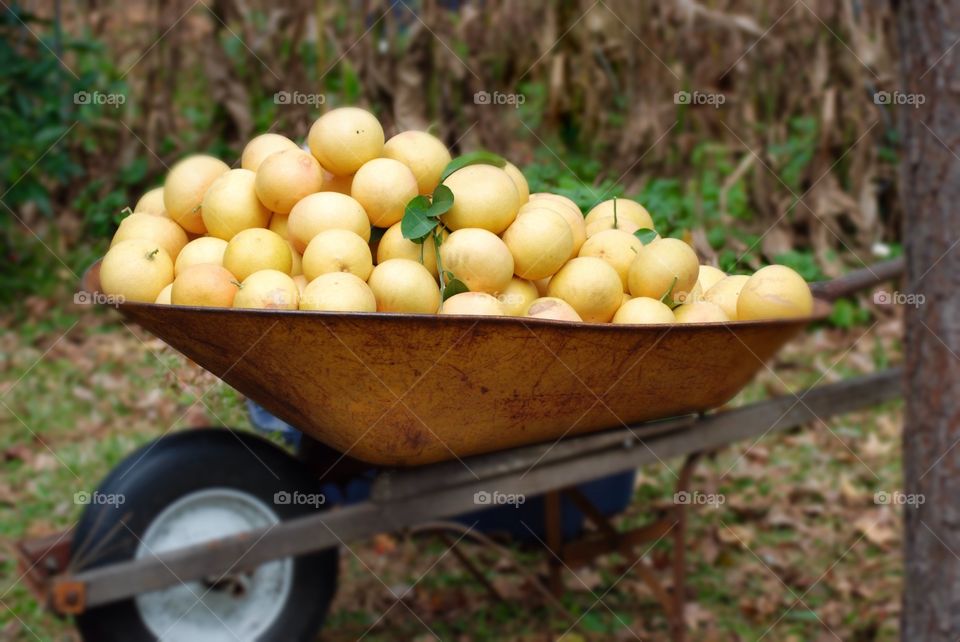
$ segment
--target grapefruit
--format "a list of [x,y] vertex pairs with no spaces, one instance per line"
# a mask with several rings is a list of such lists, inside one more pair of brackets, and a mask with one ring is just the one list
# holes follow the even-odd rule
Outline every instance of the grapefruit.
[[166,178],[163,189],[164,207],[168,216],[189,232],[201,234],[207,231],[202,216],[202,201],[207,190],[215,180],[230,170],[228,165],[216,158],[206,155],[194,155],[181,160],[172,167]]
[[329,111],[314,122],[308,134],[308,144],[311,152],[324,168],[336,176],[345,176],[353,174],[365,163],[382,155],[384,144],[384,134],[381,124],[371,112],[355,107],[344,107]]
[[471,292],[483,292],[494,294],[506,288],[514,274],[514,261],[508,246],[497,236],[486,229],[464,228],[453,232],[441,245],[440,252],[443,269],[451,272],[467,286]]
[[689,293],[695,284],[699,271],[699,262],[696,254],[692,248],[681,240],[670,238],[661,238],[642,246],[628,272],[628,284],[631,295],[635,297],[643,296],[659,300],[669,293],[675,299],[679,293]]
[[668,306],[658,300],[645,297],[637,297],[626,300],[617,311],[612,320],[613,324],[671,324],[677,322],[674,313]]
[[396,223],[386,230],[377,247],[377,264],[382,263],[391,259],[408,259],[422,263],[432,275],[436,278],[438,274],[436,259],[435,243],[431,234],[422,245],[403,237],[401,223]]
[[526,312],[526,316],[533,318],[556,320],[561,321],[582,322],[583,320],[574,308],[568,303],[562,299],[554,297],[540,297],[531,302]]
[[257,172],[261,164],[267,157],[277,152],[288,150],[300,149],[293,141],[286,137],[275,133],[266,133],[257,136],[250,140],[244,148],[241,157],[241,168]]
[[449,315],[494,316],[505,316],[506,313],[498,300],[493,296],[484,292],[462,292],[451,297],[442,303],[440,314]]
[[570,227],[561,215],[550,209],[542,208],[535,210],[531,210],[516,219],[503,233],[502,238],[513,257],[515,274],[525,279],[536,280],[550,276],[557,272],[568,260],[574,244],[573,236]]
[[266,228],[272,213],[258,200],[255,187],[256,173],[245,169],[235,169],[225,173],[212,182],[203,197],[201,211],[203,222],[209,234],[228,241],[239,232],[251,228]]
[[176,258],[188,241],[186,233],[177,223],[168,218],[142,212],[130,214],[122,220],[111,242],[111,246],[125,240],[137,238],[149,240],[160,245],[172,259]]
[[171,304],[178,305],[212,307],[231,307],[238,289],[237,279],[234,275],[222,266],[209,264],[202,264],[189,267],[179,274],[173,282],[171,293]]
[[302,259],[303,274],[311,281],[324,274],[334,272],[345,272],[353,274],[362,280],[366,281],[373,269],[371,250],[367,243],[358,235],[350,231],[339,229],[331,229],[322,232],[314,237],[308,245]]
[[107,252],[102,261],[100,271],[100,285],[105,294],[120,297],[127,301],[147,303],[154,303],[165,286],[173,281],[173,263],[169,255],[159,243],[145,239],[129,239],[115,244]]
[[353,232],[366,241],[370,241],[371,229],[370,221],[361,204],[348,195],[325,191],[307,196],[294,206],[287,220],[288,237],[297,251],[303,253],[311,240],[321,232],[332,229],[341,229]]
[[189,267],[200,264],[223,265],[223,256],[228,244],[222,239],[214,237],[200,237],[186,244],[176,259],[174,267],[175,275],[179,274]]
[[530,304],[540,296],[536,286],[533,282],[515,277],[510,282],[507,287],[497,294],[496,297],[501,304],[506,314],[510,316],[524,316]]
[[628,288],[628,276],[630,268],[642,247],[642,243],[633,235],[619,229],[608,229],[600,232],[587,239],[580,250],[579,257],[590,256],[602,259],[614,268],[621,280],[624,291]]
[[306,196],[320,191],[323,186],[323,171],[318,161],[308,152],[295,148],[273,153],[264,159],[256,173],[255,188],[257,196],[263,205],[270,211],[282,214],[288,214],[295,204]]
[[791,268],[781,265],[770,265],[760,269],[751,276],[743,286],[737,301],[737,320],[783,319],[810,316],[813,311],[813,298],[809,287],[803,278]]
[[143,194],[133,208],[133,213],[141,212],[158,216],[165,216],[166,212],[163,195],[163,187],[161,186],[150,190]]
[[387,158],[378,158],[369,161],[359,168],[354,176],[351,187],[351,195],[365,210],[373,226],[386,228],[398,222],[403,218],[406,204],[418,194],[418,186],[416,177],[408,167],[399,161]]
[[705,301],[695,301],[678,306],[673,310],[677,323],[702,323],[725,322],[729,321],[729,318],[718,305]]
[[233,274],[238,280],[242,281],[252,274],[261,270],[276,270],[289,275],[292,269],[292,255],[288,243],[276,233],[262,228],[251,228],[237,233],[228,243],[223,255],[223,266]]
[[269,269],[265,269],[253,273],[243,280],[233,302],[233,308],[261,309],[297,310],[299,303],[299,290],[292,277],[280,271]]
[[614,203],[616,203],[616,217],[618,222],[629,221],[633,223],[639,228],[654,229],[654,224],[652,218],[646,209],[640,204],[630,199],[616,198],[601,202],[592,208],[585,217],[587,225],[599,220],[607,218],[614,219]]
[[611,320],[622,302],[623,289],[621,280],[615,269],[603,260],[595,257],[578,257],[570,261],[553,276],[548,287],[548,296],[559,298],[569,303],[585,322],[605,323]]
[[500,234],[514,221],[520,206],[520,197],[512,179],[503,169],[491,165],[479,164],[463,167],[452,174],[443,182],[453,192],[454,200],[452,207],[442,218],[445,225],[452,230],[471,228],[485,229],[495,234]]
[[737,309],[737,303],[742,289],[749,277],[745,275],[731,275],[721,280],[705,292],[703,296],[704,300],[717,305],[721,307],[730,320],[738,320]]
[[377,305],[374,293],[364,281],[353,274],[345,272],[331,272],[322,275],[311,281],[306,285],[300,300],[300,310],[351,312],[375,312]]
[[519,168],[508,161],[503,168],[513,182],[519,196],[519,202],[521,205],[528,202],[530,196],[529,185],[525,177]]
[[384,312],[435,314],[440,307],[441,297],[439,288],[433,275],[419,262],[399,258],[386,260],[375,267],[367,281],[377,300],[377,311]]
[[171,300],[172,282],[162,289],[158,295],[154,303],[168,305],[172,303]]
[[426,195],[432,194],[439,183],[442,172],[451,160],[450,152],[441,140],[426,132],[412,130],[399,133],[386,141],[383,150],[383,156],[400,162],[407,166],[416,178],[419,194]]
[[528,212],[544,208],[553,210],[562,216],[570,228],[573,239],[573,246],[570,258],[576,257],[586,239],[586,228],[581,211],[574,206],[568,205],[561,201],[541,197],[536,199],[532,199],[526,204],[522,206],[518,212],[518,218]]

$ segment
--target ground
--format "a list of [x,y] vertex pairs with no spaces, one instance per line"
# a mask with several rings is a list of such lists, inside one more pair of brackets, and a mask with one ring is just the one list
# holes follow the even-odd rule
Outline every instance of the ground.
[[[692,488],[724,498],[721,505],[695,507],[690,522],[690,598],[688,620],[696,640],[897,640],[902,568],[900,507],[875,502],[875,492],[891,494],[900,487],[901,403],[893,402],[869,411],[846,415],[722,450],[699,465]],[[48,615],[18,580],[12,549],[15,540],[71,527],[81,512],[74,493],[88,491],[131,450],[167,431],[208,424],[249,428],[240,395],[137,327],[124,325],[117,314],[37,300],[26,302],[31,320],[0,318],[0,494],[0,640],[76,640],[70,624]],[[594,567],[568,572],[562,607],[549,609],[526,579],[546,569],[540,555],[511,546],[506,553],[471,543],[464,550],[483,559],[491,580],[509,598],[495,604],[438,540],[384,534],[342,550],[340,588],[322,641],[455,640],[653,640],[667,639],[664,619],[647,586],[616,556],[605,557]],[[899,354],[899,326],[896,318],[884,317],[854,329],[818,328],[791,344],[733,403],[739,403],[883,368]],[[640,469],[632,507],[617,520],[621,528],[638,523],[670,504],[679,460]],[[670,545],[662,541],[648,550],[647,559],[662,568]],[[399,605],[392,596],[413,585]],[[519,562],[525,573],[514,572],[512,562]]]

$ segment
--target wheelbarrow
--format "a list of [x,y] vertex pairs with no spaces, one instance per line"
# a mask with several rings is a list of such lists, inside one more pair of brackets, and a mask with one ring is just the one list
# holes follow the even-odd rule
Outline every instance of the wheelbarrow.
[[[297,457],[253,434],[217,428],[185,431],[159,438],[128,457],[103,480],[74,530],[18,545],[24,577],[48,607],[60,615],[73,615],[84,640],[312,640],[321,628],[337,583],[337,548],[346,542],[543,494],[545,542],[550,555],[549,590],[562,591],[561,568],[586,565],[599,554],[616,551],[631,560],[666,612],[674,639],[683,639],[685,496],[697,456],[742,439],[878,403],[899,394],[899,372],[895,370],[706,415],[732,399],[786,342],[829,311],[829,300],[900,275],[902,262],[894,260],[816,287],[815,315],[805,319],[664,326],[576,324],[535,319],[217,309],[126,303],[118,310],[304,434]],[[576,485],[686,454],[673,508],[645,527],[621,533]],[[665,538],[673,539],[672,585],[668,591],[636,549]],[[368,499],[330,510],[323,490],[333,483],[343,487],[374,469]],[[563,501],[574,504],[595,528],[571,541],[563,537]],[[83,277],[84,290],[99,291],[99,262]],[[467,569],[496,595],[485,575],[458,552]]]

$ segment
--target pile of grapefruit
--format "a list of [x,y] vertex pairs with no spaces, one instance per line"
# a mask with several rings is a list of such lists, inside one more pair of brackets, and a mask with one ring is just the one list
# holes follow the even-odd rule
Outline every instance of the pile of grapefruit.
[[363,109],[348,107],[328,111],[313,124],[304,145],[272,132],[249,140],[235,169],[213,156],[193,155],[172,166],[163,185],[144,194],[120,224],[100,268],[101,288],[106,294],[137,302],[172,305],[321,311],[518,316],[573,322],[640,324],[719,322],[808,316],[812,313],[813,299],[805,280],[787,266],[769,265],[750,275],[730,275],[700,262],[696,253],[685,241],[658,236],[648,210],[633,200],[619,198],[602,201],[584,214],[573,200],[555,193],[530,193],[526,178],[516,166],[492,154],[479,153],[454,159],[441,140],[424,131],[404,131],[387,140],[376,117]]

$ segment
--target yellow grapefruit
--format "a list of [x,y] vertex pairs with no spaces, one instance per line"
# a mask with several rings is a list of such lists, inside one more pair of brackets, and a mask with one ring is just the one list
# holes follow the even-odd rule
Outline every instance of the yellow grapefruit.
[[300,310],[351,312],[375,312],[377,304],[373,291],[363,280],[353,274],[346,272],[332,272],[321,275],[309,282],[304,289],[300,301]]
[[605,323],[610,321],[621,304],[623,291],[622,284],[616,270],[603,260],[595,257],[579,257],[571,260],[552,277],[548,287],[548,296],[562,299],[571,305],[585,322]]
[[575,322],[582,322],[583,320],[574,308],[568,303],[562,299],[554,297],[540,297],[531,302],[526,312],[526,316],[533,318]]
[[284,136],[273,133],[267,133],[256,136],[248,142],[241,155],[241,167],[256,172],[264,160],[274,153],[287,150],[299,149],[295,142]]
[[526,204],[522,206],[518,212],[518,218],[528,212],[544,208],[553,210],[562,216],[570,228],[574,242],[570,258],[577,256],[586,239],[586,228],[581,211],[574,206],[566,204],[562,201],[540,197],[542,198],[532,199]]
[[412,130],[399,133],[386,141],[383,150],[383,156],[401,162],[409,168],[416,178],[419,193],[425,195],[431,194],[439,183],[443,169],[451,162],[450,152],[441,140],[426,132]]
[[111,242],[111,246],[122,241],[135,238],[146,239],[156,243],[163,247],[172,260],[176,258],[187,243],[187,236],[183,229],[174,221],[165,217],[152,215],[144,212],[131,214],[122,220]]
[[616,203],[616,216],[618,223],[626,220],[632,222],[639,228],[654,229],[654,224],[651,216],[643,206],[635,201],[623,198],[618,198],[601,202],[591,209],[584,218],[588,226],[595,221],[607,218],[614,219],[614,203]]
[[529,185],[525,177],[519,168],[508,161],[503,168],[513,182],[519,196],[519,202],[521,205],[528,202],[530,196]]
[[113,245],[107,252],[102,261],[100,271],[100,285],[105,294],[120,297],[127,301],[147,303],[154,303],[165,286],[173,281],[173,261],[159,243],[145,239],[129,239]]
[[579,257],[590,256],[602,259],[612,266],[620,277],[624,290],[628,289],[628,276],[630,268],[642,247],[642,243],[633,235],[619,229],[609,229],[598,233],[586,240],[579,252]]
[[505,289],[499,292],[496,296],[503,307],[504,311],[510,316],[523,316],[532,302],[540,296],[536,286],[533,282],[519,278],[514,277]]
[[429,236],[423,244],[416,243],[403,237],[400,223],[396,223],[383,234],[377,247],[377,264],[382,263],[391,259],[408,259],[422,263],[435,278],[438,276],[435,247],[433,236]]
[[497,234],[502,233],[515,219],[520,206],[520,197],[512,179],[503,169],[491,165],[480,164],[466,166],[450,175],[443,183],[453,192],[454,200],[452,207],[442,218],[445,224],[453,231],[468,228],[481,228]]
[[613,324],[669,324],[677,322],[674,313],[668,306],[658,300],[645,297],[637,297],[626,300],[617,311],[612,320]]
[[215,180],[208,188],[203,198],[201,212],[204,224],[209,234],[228,241],[239,232],[251,228],[265,228],[269,222],[271,213],[258,199],[255,188],[256,173],[245,169],[235,169],[227,172]]
[[324,169],[323,191],[329,191],[341,193],[349,196],[351,192],[353,174],[341,176],[336,176]]
[[384,133],[381,125],[373,114],[363,109],[352,107],[345,107],[332,110],[319,118],[312,125],[308,135],[308,144],[311,152],[324,168],[336,176],[352,175],[365,163],[382,155],[384,144]]
[[502,290],[508,285],[514,274],[514,260],[506,244],[496,235],[486,229],[464,228],[453,232],[441,245],[440,252],[443,269],[452,272],[454,276],[466,284],[471,292],[483,292],[494,294]]
[[367,281],[377,300],[377,311],[382,312],[433,314],[438,311],[441,301],[440,290],[434,278],[426,268],[418,262],[405,259],[391,259],[375,266]]
[[176,276],[189,267],[200,264],[207,264],[222,265],[224,253],[227,247],[227,241],[214,237],[200,237],[186,244],[176,259],[174,268]]
[[737,303],[742,289],[749,277],[745,275],[731,275],[719,281],[704,293],[703,299],[708,302],[713,303],[721,307],[730,320],[738,320],[737,309]]
[[387,158],[377,158],[367,162],[356,171],[351,186],[351,196],[358,201],[366,212],[373,226],[386,228],[402,220],[407,203],[418,194],[417,179],[409,168],[399,161]]
[[320,192],[306,197],[294,206],[287,220],[288,237],[297,251],[303,253],[309,243],[317,234],[330,229],[341,229],[353,232],[366,241],[370,241],[371,225],[367,214],[359,202],[349,196],[335,192]]
[[737,302],[737,320],[779,319],[810,316],[813,311],[813,298],[809,287],[803,278],[791,268],[781,265],[770,265],[760,269],[750,277],[743,286]]
[[224,267],[210,264],[202,264],[189,267],[179,274],[173,282],[171,293],[171,302],[175,305],[214,307],[231,307],[238,289],[237,278]]
[[302,259],[302,265],[304,274],[310,282],[323,274],[334,272],[345,272],[350,273],[366,281],[373,269],[372,254],[369,245],[355,233],[340,229],[331,229],[322,232],[314,237],[308,245]]
[[695,284],[699,271],[699,262],[696,254],[692,248],[681,240],[670,238],[660,238],[642,247],[628,274],[629,291],[634,297],[643,296],[659,300],[669,293],[675,300],[679,295],[689,293]]
[[207,231],[202,216],[202,201],[207,190],[215,180],[230,170],[227,164],[214,157],[205,155],[194,155],[181,160],[172,167],[166,178],[163,189],[164,207],[168,216],[189,232],[201,234]]
[[323,171],[318,161],[309,153],[297,148],[276,152],[264,159],[256,173],[255,188],[257,196],[267,209],[275,213],[287,214],[298,201],[310,194],[318,192],[322,189]]
[[158,295],[155,301],[156,304],[163,304],[168,305],[172,303],[171,298],[172,286],[172,282],[162,289]]
[[252,274],[262,270],[277,270],[289,275],[292,269],[292,256],[290,247],[286,241],[274,232],[261,228],[251,228],[237,233],[228,243],[223,255],[223,266],[242,281]]
[[233,302],[233,308],[261,309],[297,310],[299,305],[299,290],[292,277],[280,271],[269,269],[265,269],[253,273],[243,280]]
[[134,213],[141,212],[157,216],[165,216],[166,212],[164,204],[163,191],[163,186],[148,190],[137,202],[133,209]]
[[702,323],[725,322],[730,320],[719,306],[709,302],[700,300],[678,306],[673,311],[677,323]]
[[462,292],[451,297],[442,303],[440,314],[447,315],[506,316],[506,313],[498,300],[493,296],[484,292]]
[[574,244],[570,227],[561,215],[550,209],[543,208],[536,210],[531,210],[516,219],[503,233],[502,238],[513,256],[515,274],[525,279],[536,280],[550,276],[557,272],[568,260]]

